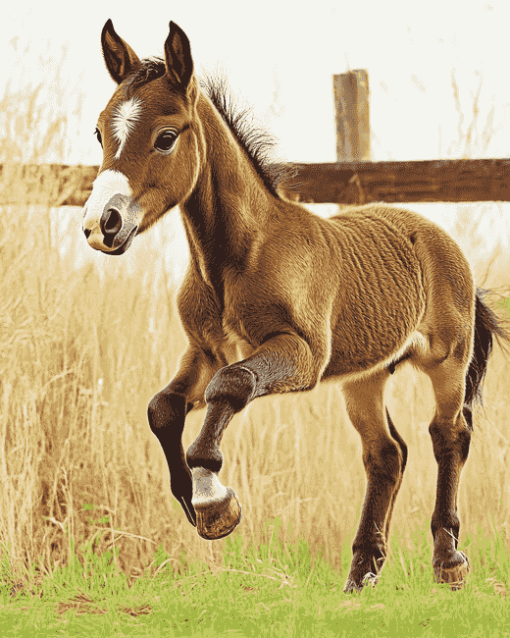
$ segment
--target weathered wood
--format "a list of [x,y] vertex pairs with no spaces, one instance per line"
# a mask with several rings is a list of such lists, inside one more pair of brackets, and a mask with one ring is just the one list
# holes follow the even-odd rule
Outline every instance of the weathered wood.
[[[478,160],[445,160],[394,162],[369,162],[317,164],[296,164],[296,175],[284,183],[281,190],[293,199],[309,203],[337,203],[342,204],[365,203],[381,201],[390,203],[437,202],[510,201],[510,159],[482,159]],[[299,192],[299,198],[294,195]]]
[[[314,164],[295,164],[295,176],[283,183],[280,190],[292,199],[308,203],[331,203],[348,204],[381,201],[391,203],[420,202],[449,202],[510,201],[510,159],[483,159],[479,160],[446,160],[395,162],[357,162]],[[14,204],[39,203],[54,206],[83,205],[88,197],[98,170],[97,166],[23,165],[0,165],[0,204]]]
[[333,76],[336,125],[337,157],[337,162],[358,161],[370,161],[370,134],[369,111],[369,92],[368,71],[359,69],[347,73]]

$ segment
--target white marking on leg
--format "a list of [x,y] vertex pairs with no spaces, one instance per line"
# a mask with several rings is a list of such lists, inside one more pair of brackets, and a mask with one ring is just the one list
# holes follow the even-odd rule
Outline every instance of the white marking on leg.
[[119,147],[114,159],[119,159],[123,150],[129,134],[134,128],[135,125],[140,119],[142,108],[142,102],[138,98],[134,97],[129,100],[123,102],[116,107],[111,123],[114,135],[116,139],[119,143]]
[[219,480],[217,474],[207,469],[200,467],[196,467],[191,469],[193,484],[193,488],[192,505],[200,507],[206,506],[212,503],[220,501],[228,495],[227,489]]

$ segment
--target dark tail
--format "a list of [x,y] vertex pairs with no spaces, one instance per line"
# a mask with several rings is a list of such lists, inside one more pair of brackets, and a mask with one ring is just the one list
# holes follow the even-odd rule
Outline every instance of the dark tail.
[[502,345],[503,340],[510,340],[508,333],[503,327],[504,321],[499,319],[483,300],[486,291],[477,288],[476,295],[475,326],[474,345],[473,353],[469,368],[466,377],[465,406],[470,408],[475,400],[481,401],[481,385],[486,373],[488,361],[492,348],[494,335]]

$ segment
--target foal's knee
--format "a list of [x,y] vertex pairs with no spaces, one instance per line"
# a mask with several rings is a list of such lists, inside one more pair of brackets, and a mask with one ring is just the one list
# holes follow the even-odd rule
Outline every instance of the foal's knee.
[[217,372],[209,384],[205,393],[205,397],[207,404],[217,404],[224,403],[228,404],[237,412],[241,411],[254,396],[256,388],[257,378],[254,372],[242,366],[235,365],[224,367]]
[[169,393],[164,391],[160,391],[150,401],[148,407],[148,418],[151,430],[158,438],[168,425],[180,425],[183,429],[186,410],[186,398],[183,396]]

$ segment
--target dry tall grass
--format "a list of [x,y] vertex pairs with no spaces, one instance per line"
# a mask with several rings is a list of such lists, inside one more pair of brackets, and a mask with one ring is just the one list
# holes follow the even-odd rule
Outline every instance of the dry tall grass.
[[[149,429],[145,412],[149,400],[172,376],[185,343],[173,301],[175,292],[161,268],[164,243],[151,234],[131,260],[90,255],[96,261],[74,269],[73,252],[83,250],[84,238],[76,231],[64,255],[59,249],[65,237],[56,233],[50,218],[60,213],[45,207],[5,207],[0,214],[0,534],[3,552],[20,575],[29,561],[38,562],[50,571],[69,554],[70,543],[93,538],[119,549],[119,563],[126,571],[137,572],[151,561],[160,543],[177,566],[184,553],[189,557],[220,563],[225,540],[210,543],[199,538],[170,494],[167,466],[159,445]],[[340,548],[350,545],[361,510],[365,486],[359,438],[347,419],[341,395],[333,384],[306,394],[259,399],[233,420],[222,444],[225,460],[221,481],[235,487],[243,506],[243,521],[236,533],[248,542],[260,543],[272,533],[276,516],[282,523],[278,533],[285,542],[302,537],[340,568]],[[485,409],[477,412],[472,451],[464,473],[460,497],[463,534],[475,535],[480,528],[507,532],[510,521],[510,478],[507,470],[510,445],[509,363],[497,349],[490,363],[485,388]],[[409,465],[394,516],[394,532],[410,551],[428,530],[435,496],[436,467],[427,428],[435,408],[429,382],[403,365],[392,378],[387,399],[392,418],[409,446]],[[187,447],[198,433],[204,412],[190,415],[183,440]],[[77,228],[82,218],[79,211],[68,212]],[[13,172],[12,188],[23,189]]]

